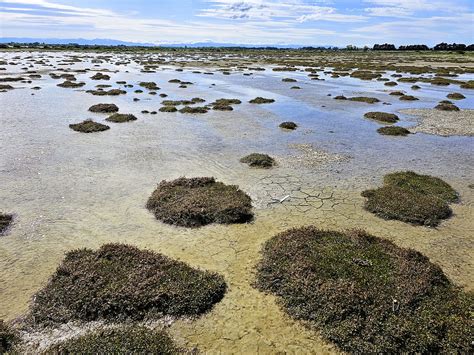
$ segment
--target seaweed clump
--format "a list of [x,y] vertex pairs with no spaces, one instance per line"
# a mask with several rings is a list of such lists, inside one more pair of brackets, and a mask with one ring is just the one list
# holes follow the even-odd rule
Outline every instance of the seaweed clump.
[[279,303],[288,314],[319,330],[323,336],[344,351],[351,353],[469,353],[472,345],[472,322],[470,311],[474,298],[472,293],[465,293],[452,284],[440,268],[419,252],[401,248],[389,241],[370,235],[363,231],[340,232],[320,230],[313,226],[287,230],[275,236],[264,244],[263,257],[258,266],[256,285],[260,290],[272,293],[279,297]]
[[458,194],[449,184],[438,178],[427,175],[420,175],[410,171],[389,174],[384,177],[384,186],[377,189],[363,191],[362,196],[367,198],[365,205],[365,209],[385,219],[393,219],[418,225],[437,226],[441,220],[451,217],[452,213],[449,203],[456,202],[458,198]]
[[274,103],[275,101],[274,99],[270,99],[261,97],[256,97],[256,98],[249,101],[249,103],[256,104],[265,104]]
[[295,122],[287,121],[288,122],[283,122],[278,126],[281,128],[289,130],[295,130],[298,126]]
[[364,117],[370,119],[386,123],[396,123],[399,119],[399,118],[396,114],[383,112],[368,112],[364,114]]
[[9,214],[6,214],[0,213],[0,235],[6,232],[10,226],[13,221],[13,216]]
[[249,165],[250,167],[265,168],[270,168],[277,164],[276,163],[274,159],[268,155],[266,154],[256,153],[252,153],[240,159],[240,162]]
[[399,136],[406,136],[411,133],[409,130],[403,127],[397,126],[387,126],[376,129],[378,133],[382,135]]
[[162,181],[147,202],[147,208],[154,213],[155,217],[163,222],[168,224],[186,227],[199,227],[213,223],[227,224],[236,223],[245,223],[251,220],[253,216],[251,211],[252,207],[250,197],[234,185],[226,185],[220,182],[216,182],[213,177],[187,178],[183,177],[172,181]]
[[435,109],[443,111],[460,111],[459,107],[451,103],[447,103],[443,102],[441,103],[439,103],[435,108]]
[[137,120],[137,117],[132,114],[124,114],[116,113],[106,118],[106,121],[117,123],[121,123],[126,122],[133,121]]
[[56,85],[59,87],[66,88],[79,88],[85,85],[85,83],[83,82],[76,82],[67,80],[62,83]]
[[75,131],[85,133],[90,133],[106,131],[107,130],[111,128],[107,125],[106,125],[93,121],[89,119],[80,123],[74,124],[70,124],[69,127]]
[[165,331],[152,330],[142,326],[123,326],[116,328],[106,328],[88,332],[81,336],[66,340],[47,349],[46,353],[55,354],[115,354],[119,355],[134,354],[159,354],[168,355],[182,353],[174,342]]
[[0,320],[0,354],[8,353],[19,340],[19,337],[17,333],[1,319]]
[[38,325],[51,325],[65,323],[72,321],[91,321],[102,320],[118,322],[159,319],[164,316],[195,316],[208,311],[223,298],[226,291],[226,283],[221,275],[193,268],[186,264],[150,250],[141,250],[134,246],[123,244],[105,244],[97,250],[79,249],[68,252],[46,286],[36,294],[30,312],[31,319]]
[[191,114],[203,114],[208,112],[208,110],[207,108],[203,106],[194,107],[188,106],[186,106],[179,110],[180,113]]
[[119,110],[118,106],[114,104],[98,104],[91,106],[89,109],[90,112],[99,113],[111,113],[118,112]]
[[459,93],[451,93],[447,95],[447,98],[457,100],[461,100],[466,98],[463,94]]
[[162,107],[158,110],[161,112],[165,112],[170,113],[176,112],[178,111],[176,107],[174,106],[166,105]]

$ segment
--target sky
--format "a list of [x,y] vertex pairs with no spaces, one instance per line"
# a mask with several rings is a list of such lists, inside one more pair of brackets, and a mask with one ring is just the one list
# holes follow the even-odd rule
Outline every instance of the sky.
[[341,46],[352,45],[361,46],[388,42],[396,45],[411,44],[422,44],[433,45],[440,42],[474,43],[474,0],[362,0],[358,1],[338,0],[0,0],[0,37],[61,38],[83,38],[88,39],[103,38],[134,42],[162,44],[171,43],[190,43],[210,41],[214,42],[261,45],[268,44],[327,45]]

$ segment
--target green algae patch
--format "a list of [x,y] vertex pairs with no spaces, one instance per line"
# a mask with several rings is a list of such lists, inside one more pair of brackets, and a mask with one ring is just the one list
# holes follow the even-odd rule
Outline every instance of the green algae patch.
[[234,185],[226,185],[220,182],[216,182],[214,178],[210,177],[188,178],[183,177],[172,181],[163,181],[159,184],[149,199],[146,206],[155,216],[159,220],[167,224],[194,228],[203,226],[214,223],[224,224],[241,223],[249,222],[253,217],[252,211],[251,198],[244,192]]
[[108,328],[91,331],[81,336],[66,340],[55,345],[47,349],[43,354],[115,354],[119,355],[134,354],[161,354],[165,355],[180,354],[184,352],[179,348],[165,331],[152,330],[142,326],[122,326],[117,328]]
[[208,311],[223,298],[226,291],[226,283],[221,275],[192,268],[186,264],[150,250],[141,250],[131,245],[119,244],[105,244],[97,250],[79,249],[68,252],[46,286],[35,295],[30,313],[32,321],[38,325],[50,325],[64,323],[71,321],[89,321],[102,320],[118,322],[159,319],[164,316],[196,316]]
[[281,128],[289,130],[295,130],[298,126],[295,122],[289,121],[285,122],[283,122],[278,126]]
[[106,131],[107,130],[111,128],[107,125],[106,125],[93,121],[89,119],[82,122],[74,124],[70,124],[69,126],[72,130],[83,133],[90,133]]
[[276,163],[274,159],[268,155],[266,154],[256,153],[252,153],[240,159],[240,162],[249,165],[250,167],[263,168],[270,168],[276,165]]
[[366,118],[386,123],[396,123],[399,119],[399,118],[396,114],[383,112],[368,112],[363,116]]
[[119,110],[118,106],[114,104],[97,104],[92,106],[88,109],[90,112],[99,113],[111,113],[118,112]]
[[411,133],[410,131],[403,127],[397,126],[387,126],[376,129],[378,133],[382,135],[397,136],[406,136]]
[[275,101],[274,99],[270,99],[261,97],[256,97],[256,98],[249,101],[249,103],[256,104],[265,104],[274,103]]
[[0,235],[6,233],[10,226],[13,221],[13,216],[9,214],[6,214],[0,213]]
[[389,174],[384,177],[384,186],[377,189],[366,190],[361,195],[367,198],[365,205],[366,210],[373,213],[382,218],[398,220],[409,223],[434,227],[438,225],[441,220],[449,218],[453,213],[448,203],[456,202],[458,198],[458,194],[449,184],[438,178],[427,175],[420,175],[410,171]]
[[126,122],[133,121],[137,120],[137,117],[132,114],[124,114],[116,113],[106,118],[106,121],[117,123],[122,123]]
[[19,337],[16,331],[14,330],[1,319],[0,320],[0,354],[8,353],[19,340]]
[[465,293],[454,286],[439,267],[417,251],[401,248],[389,241],[370,235],[363,231],[338,232],[321,230],[310,226],[286,231],[275,236],[264,244],[261,260],[257,268],[256,287],[262,291],[271,293],[278,297],[279,304],[291,316],[318,330],[323,337],[335,344],[342,350],[351,353],[467,353],[471,350],[472,322],[470,312],[474,299],[473,293]]

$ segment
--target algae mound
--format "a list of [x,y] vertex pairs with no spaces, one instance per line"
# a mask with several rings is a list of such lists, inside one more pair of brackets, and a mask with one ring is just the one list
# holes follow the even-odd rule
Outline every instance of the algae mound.
[[256,153],[252,153],[240,159],[240,162],[248,165],[251,167],[266,168],[270,168],[277,164],[276,163],[274,159],[268,155],[266,154]]
[[69,127],[75,131],[85,133],[91,133],[104,131],[110,129],[110,127],[106,125],[92,121],[92,120],[88,119],[80,123],[74,124],[70,124]]
[[117,106],[114,104],[98,104],[91,106],[89,109],[90,112],[99,113],[111,113],[118,112],[119,110],[118,106]]

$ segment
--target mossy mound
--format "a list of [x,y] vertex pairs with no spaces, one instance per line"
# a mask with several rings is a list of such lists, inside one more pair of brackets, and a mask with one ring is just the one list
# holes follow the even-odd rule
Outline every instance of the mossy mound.
[[17,333],[1,319],[0,320],[0,354],[3,354],[9,352],[15,344],[19,341],[19,337]]
[[110,76],[109,75],[98,72],[99,73],[97,73],[90,78],[93,80],[110,80]]
[[117,328],[107,328],[89,332],[81,336],[64,341],[49,348],[44,352],[47,354],[114,354],[118,355],[139,354],[160,354],[167,355],[184,353],[176,345],[165,331],[157,331],[138,326],[124,326]]
[[393,91],[392,93],[391,91],[389,95],[394,96],[403,96],[406,94],[400,91]]
[[283,77],[282,82],[297,82],[297,80],[292,78],[284,78]]
[[219,99],[213,102],[212,105],[216,106],[219,105],[228,106],[237,104],[241,104],[242,103],[241,100],[237,99],[227,99],[221,98],[223,99]]
[[208,108],[203,106],[201,107],[196,107],[186,106],[179,110],[180,113],[191,114],[203,114],[208,112]]
[[200,178],[181,178],[171,181],[162,181],[147,202],[147,208],[154,213],[155,217],[165,223],[185,227],[199,227],[213,223],[227,224],[236,223],[245,223],[251,220],[253,216],[252,211],[251,198],[235,185],[226,185],[220,182],[216,182],[214,178],[204,177]]
[[139,85],[140,86],[145,88],[149,90],[160,90],[160,89],[155,82],[140,82]]
[[459,107],[451,103],[441,103],[436,106],[435,107],[436,110],[447,111],[460,111]]
[[397,126],[387,126],[376,129],[378,133],[382,135],[399,136],[406,136],[411,133],[410,131],[403,127]]
[[417,90],[421,89],[421,87],[417,85],[414,85],[410,87],[412,88],[410,89]]
[[353,97],[348,99],[348,100],[358,102],[362,102],[372,104],[380,102],[380,100],[376,98],[370,97]]
[[283,122],[278,126],[281,128],[291,130],[295,130],[298,126],[295,122],[287,121],[288,122]]
[[10,90],[14,89],[14,87],[10,85],[6,84],[0,84],[0,90]]
[[402,95],[404,96],[400,96],[399,100],[404,101],[415,101],[419,100],[419,99],[411,95]]
[[121,123],[126,122],[133,121],[137,120],[137,117],[132,114],[124,114],[116,113],[106,118],[106,121],[117,123]]
[[451,93],[447,95],[447,98],[455,100],[461,100],[466,98],[463,94],[459,93]]
[[440,179],[426,175],[420,175],[409,171],[407,172],[399,172],[386,175],[384,179],[384,186],[380,188],[371,190],[367,190],[362,193],[362,196],[366,197],[365,209],[377,215],[382,218],[398,220],[418,225],[437,226],[441,220],[449,218],[453,213],[448,204],[458,199],[458,195],[451,186]]
[[114,89],[106,90],[101,89],[97,90],[91,90],[85,91],[95,96],[117,96],[126,94],[127,92],[123,90],[119,89]]
[[396,114],[381,112],[368,112],[363,116],[366,118],[379,121],[381,122],[390,123],[396,123],[399,119],[399,118]]
[[56,85],[59,87],[66,88],[79,88],[85,85],[85,83],[83,82],[76,82],[67,80],[62,83]]
[[178,111],[176,107],[174,106],[164,106],[159,109],[160,112],[165,112],[169,113],[176,112]]
[[389,86],[391,87],[399,85],[397,84],[399,83],[392,81],[391,81],[384,83],[385,86]]
[[341,350],[352,353],[469,353],[472,345],[472,321],[470,312],[474,299],[473,293],[463,293],[450,282],[439,267],[431,263],[428,258],[413,250],[400,248],[389,241],[372,236],[362,231],[341,232],[320,230],[311,226],[287,231],[277,235],[264,244],[262,261],[258,264],[256,286],[261,290],[275,294],[284,310],[292,316],[319,330],[323,337],[337,345]]
[[212,108],[213,110],[222,111],[233,111],[233,107],[229,105],[219,104],[218,105],[214,105]]
[[6,214],[0,213],[0,235],[6,232],[10,226],[13,221],[13,216],[9,214]]
[[90,112],[99,113],[111,113],[118,112],[119,110],[118,106],[114,104],[98,104],[91,106],[89,109]]
[[252,153],[240,159],[240,162],[249,165],[250,167],[265,168],[270,168],[277,164],[276,163],[274,159],[268,155],[266,154],[256,153]]
[[81,249],[69,251],[46,286],[35,295],[30,314],[32,319],[36,324],[45,325],[64,323],[75,320],[82,321],[104,320],[118,322],[132,320],[158,319],[166,315],[175,316],[196,316],[208,311],[223,298],[226,291],[226,284],[222,276],[215,273],[195,269],[182,262],[171,259],[164,255],[148,250],[141,250],[133,246],[122,244],[105,244],[97,250]]
[[474,89],[474,80],[470,80],[466,82],[465,82],[460,85],[460,88],[467,89]]
[[274,103],[275,101],[274,99],[270,99],[261,97],[257,97],[257,98],[250,100],[249,103],[256,104],[265,104]]
[[93,121],[89,119],[80,123],[74,124],[70,124],[69,127],[75,131],[85,133],[90,133],[106,131],[107,130],[111,128],[107,125],[106,125]]

